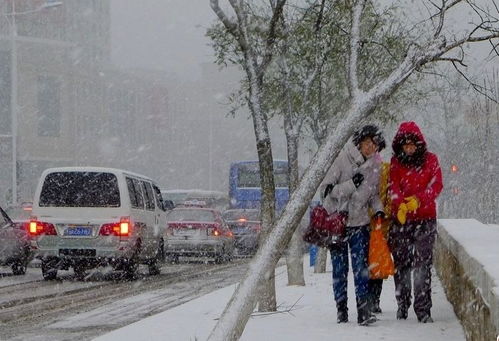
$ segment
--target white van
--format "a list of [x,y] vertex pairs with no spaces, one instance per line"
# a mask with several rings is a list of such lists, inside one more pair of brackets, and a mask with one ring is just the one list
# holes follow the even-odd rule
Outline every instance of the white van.
[[118,169],[91,167],[64,167],[47,169],[42,174],[35,194],[29,228],[31,239],[31,246],[37,258],[41,259],[43,276],[45,280],[55,279],[59,268],[66,270],[72,267],[79,278],[83,278],[87,269],[102,265],[111,265],[117,270],[123,270],[127,276],[134,276],[139,263],[148,264],[150,274],[159,274],[159,261],[163,261],[164,249],[163,235],[166,224],[166,214],[159,188],[152,180],[144,176]]

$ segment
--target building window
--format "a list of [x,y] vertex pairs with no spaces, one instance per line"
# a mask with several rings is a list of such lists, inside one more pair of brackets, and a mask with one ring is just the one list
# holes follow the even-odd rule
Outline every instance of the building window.
[[61,82],[58,78],[51,76],[38,76],[38,136],[49,136],[56,137],[60,135],[60,123],[61,119],[60,106],[60,100]]

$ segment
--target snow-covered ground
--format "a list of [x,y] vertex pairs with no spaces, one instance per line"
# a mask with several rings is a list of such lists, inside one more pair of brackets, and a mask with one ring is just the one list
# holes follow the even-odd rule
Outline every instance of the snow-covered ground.
[[[308,258],[305,258],[305,273],[307,286],[303,287],[287,287],[286,267],[282,266],[276,269],[276,285],[279,313],[269,314],[254,314],[247,324],[241,340],[265,340],[310,341],[331,339],[340,340],[378,340],[392,341],[429,340],[433,341],[446,340],[465,340],[464,332],[455,315],[450,304],[446,299],[443,289],[437,277],[433,276],[433,305],[432,314],[435,324],[422,324],[417,322],[414,312],[410,310],[408,319],[404,321],[395,320],[396,308],[393,278],[388,279],[384,284],[381,300],[382,314],[378,315],[379,321],[368,327],[357,326],[356,313],[352,278],[349,279],[349,324],[336,324],[336,311],[332,295],[330,267],[326,274],[314,274],[312,268],[308,267]],[[216,291],[189,302],[104,335],[95,339],[100,341],[155,340],[205,340],[219,317],[234,290],[235,286],[231,286]]]

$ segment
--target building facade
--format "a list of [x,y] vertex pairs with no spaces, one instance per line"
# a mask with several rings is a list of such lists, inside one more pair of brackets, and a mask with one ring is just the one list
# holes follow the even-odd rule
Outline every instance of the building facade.
[[[166,86],[114,68],[110,62],[110,0],[66,0],[62,1],[14,0],[0,0],[0,205],[4,206],[12,202],[13,169],[17,174],[17,202],[31,201],[39,176],[45,168],[57,166],[88,165],[124,168],[152,176],[150,163],[159,168],[161,161],[151,155],[161,151],[160,137],[167,115],[168,99]],[[13,135],[17,143],[17,153],[12,153]],[[17,129],[13,128],[14,115],[17,121]],[[12,107],[17,102],[17,110],[13,114]],[[12,91],[15,83],[16,92]]]

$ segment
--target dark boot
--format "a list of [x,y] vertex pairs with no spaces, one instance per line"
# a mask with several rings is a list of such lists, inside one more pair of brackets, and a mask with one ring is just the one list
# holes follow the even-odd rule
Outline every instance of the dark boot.
[[408,315],[408,309],[404,307],[400,306],[399,306],[397,311],[397,315],[396,316],[398,320],[404,319],[405,320],[407,319]]
[[369,296],[370,308],[371,312],[377,314],[382,313],[382,311],[380,307],[380,297],[382,289],[383,281],[382,279],[370,279],[369,282]]
[[383,312],[382,311],[379,305],[379,302],[374,302],[371,309],[371,312],[375,314],[379,314]]
[[432,323],[434,322],[430,314],[426,314],[426,315],[419,317],[418,315],[418,321],[421,323]]
[[358,303],[357,307],[358,313],[358,324],[364,326],[366,326],[375,322],[376,322],[376,317],[370,313],[369,305],[367,301],[363,301]]
[[337,323],[344,323],[348,322],[348,312],[347,301],[343,301],[338,303],[337,304]]

